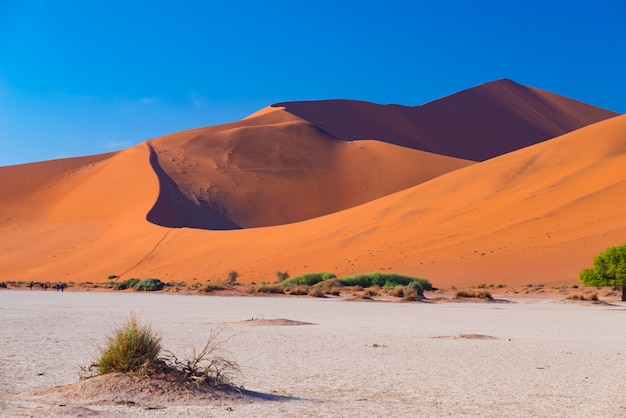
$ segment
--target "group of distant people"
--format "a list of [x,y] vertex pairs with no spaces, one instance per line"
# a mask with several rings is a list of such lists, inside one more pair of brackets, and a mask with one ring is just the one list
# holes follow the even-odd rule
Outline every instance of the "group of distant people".
[[[32,292],[33,287],[38,286],[36,287],[40,287],[42,291],[43,290],[47,291],[49,287],[48,283],[42,283],[38,282],[36,283],[31,281],[29,284],[29,288]],[[55,287],[58,293],[59,291],[63,293],[66,286],[65,283],[56,283]]]

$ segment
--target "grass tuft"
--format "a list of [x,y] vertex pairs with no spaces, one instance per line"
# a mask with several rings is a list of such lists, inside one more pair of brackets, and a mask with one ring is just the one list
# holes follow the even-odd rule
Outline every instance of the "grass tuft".
[[161,337],[155,334],[149,325],[143,326],[139,324],[137,318],[133,315],[128,319],[124,326],[115,330],[113,335],[108,337],[107,344],[101,351],[100,355],[97,359],[95,364],[99,375],[114,372],[148,372],[150,367],[158,363],[158,358],[161,348]]

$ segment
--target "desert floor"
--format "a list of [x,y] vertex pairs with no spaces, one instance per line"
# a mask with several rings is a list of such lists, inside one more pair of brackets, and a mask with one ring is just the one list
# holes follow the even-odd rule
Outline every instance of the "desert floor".
[[[604,416],[626,416],[626,331],[626,303],[614,301],[596,304],[552,298],[503,297],[509,302],[458,302],[432,303],[350,302],[337,298],[231,296],[227,297],[169,294],[34,291],[12,290],[0,292],[0,415],[5,416],[304,416]],[[242,368],[235,382],[255,394],[194,402],[177,402],[159,394],[133,399],[122,386],[112,399],[96,399],[76,386],[80,366],[88,364],[115,324],[122,324],[132,311],[162,335],[164,347],[180,355],[189,354],[193,345],[200,346],[213,329],[220,328],[225,347]],[[306,322],[310,325],[294,325],[277,319]]]

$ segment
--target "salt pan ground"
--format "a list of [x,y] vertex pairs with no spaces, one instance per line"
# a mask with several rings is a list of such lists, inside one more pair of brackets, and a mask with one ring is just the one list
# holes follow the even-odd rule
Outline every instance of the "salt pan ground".
[[[29,291],[0,291],[0,415],[7,416],[309,416],[478,416],[485,417],[626,416],[626,395],[623,375],[626,365],[626,335],[623,331],[626,303],[619,302],[595,304],[550,298],[510,298],[499,303],[421,303],[349,302],[339,298],[318,299],[291,297],[224,297],[168,294]],[[256,395],[193,403],[171,402],[157,395],[133,401],[121,388],[116,401],[104,402],[76,392],[70,399],[59,399],[64,390],[47,388],[76,383],[80,366],[88,364],[114,325],[122,323],[132,311],[162,335],[164,347],[179,354],[189,353],[192,344],[200,345],[212,329],[220,328],[225,347],[242,368],[235,382]]]

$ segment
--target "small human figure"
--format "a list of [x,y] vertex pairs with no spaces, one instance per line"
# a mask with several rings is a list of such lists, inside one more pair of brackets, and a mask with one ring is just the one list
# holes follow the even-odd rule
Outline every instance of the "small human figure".
[[43,285],[44,290],[47,291],[48,287],[48,285],[49,284],[45,283]]
[[59,292],[60,290],[60,284],[57,282],[55,286],[56,287],[56,291]]
[[62,292],[64,292],[65,283],[61,283],[60,285],[61,291]]
[[32,290],[34,283],[31,281],[29,284],[29,288],[32,292]]

